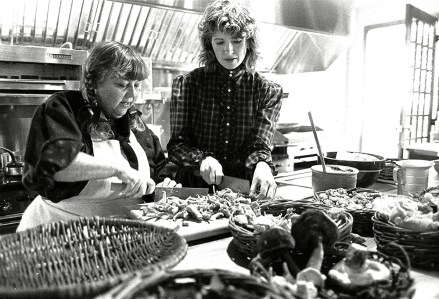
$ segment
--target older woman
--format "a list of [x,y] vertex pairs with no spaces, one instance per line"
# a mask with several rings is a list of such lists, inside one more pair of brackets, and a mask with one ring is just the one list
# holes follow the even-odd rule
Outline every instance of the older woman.
[[[163,181],[168,175],[165,168],[166,160],[158,139],[145,125],[140,117],[140,113],[133,107],[141,83],[148,75],[146,66],[142,58],[130,48],[117,42],[102,42],[94,47],[85,63],[84,72],[84,92],[76,91],[68,91],[55,93],[37,109],[33,117],[25,154],[25,171],[22,184],[27,188],[40,194],[25,211],[18,229],[22,230],[53,221],[65,220],[81,216],[107,216],[123,214],[123,204],[127,205],[127,198],[139,198],[154,191],[155,182]],[[167,177],[166,184],[176,184]]]
[[282,87],[266,79],[254,70],[258,55],[256,22],[246,8],[238,2],[231,0],[219,0],[212,3],[206,8],[203,18],[198,27],[202,46],[200,61],[204,66],[176,78],[173,82],[171,104],[171,138],[168,144],[169,159],[179,167],[176,178],[183,186],[204,187],[221,183],[223,174],[251,180],[250,196],[274,198],[276,186],[270,148],[281,106]]

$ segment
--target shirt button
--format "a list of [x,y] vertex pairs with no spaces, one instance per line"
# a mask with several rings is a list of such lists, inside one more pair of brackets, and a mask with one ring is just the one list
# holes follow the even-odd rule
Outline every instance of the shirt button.
[[233,75],[234,74],[230,73],[229,77],[232,77]]
[[225,160],[228,158],[225,156],[222,158]]
[[227,106],[227,109],[230,109],[230,106]]
[[231,92],[231,89],[228,89],[228,92]]
[[228,140],[226,140],[225,143],[228,144]]
[[226,126],[229,126],[230,124],[231,123],[226,123]]

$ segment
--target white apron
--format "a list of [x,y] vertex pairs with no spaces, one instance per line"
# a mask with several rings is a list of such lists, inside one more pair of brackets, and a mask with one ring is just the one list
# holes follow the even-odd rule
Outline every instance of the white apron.
[[[80,194],[71,198],[65,199],[58,203],[54,203],[47,199],[41,196],[37,196],[25,211],[18,227],[16,231],[21,231],[27,229],[43,224],[56,221],[63,221],[73,219],[80,217],[91,217],[95,216],[108,217],[124,217],[124,207],[144,202],[141,198],[129,199],[120,196],[120,192],[123,188],[111,188],[112,183],[122,183],[117,177],[112,177],[105,179],[90,180]],[[105,141],[93,141],[93,148],[94,156],[112,163],[112,161],[118,161],[124,163],[129,167],[129,163],[124,157],[118,140],[109,140]],[[144,178],[150,178],[150,173],[149,164],[145,153],[132,132],[129,137],[130,145],[133,149],[138,159],[138,170]]]

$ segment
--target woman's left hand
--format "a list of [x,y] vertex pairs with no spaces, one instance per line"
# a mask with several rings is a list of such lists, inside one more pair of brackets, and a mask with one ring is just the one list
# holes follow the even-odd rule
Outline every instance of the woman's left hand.
[[258,200],[266,198],[270,198],[272,199],[275,197],[277,185],[272,174],[272,171],[270,167],[267,163],[261,161],[257,163],[254,173],[249,195],[250,197],[254,197]]
[[181,188],[182,186],[181,184],[176,182],[177,181],[172,180],[168,177],[167,176],[164,180],[156,185],[158,187],[176,188]]

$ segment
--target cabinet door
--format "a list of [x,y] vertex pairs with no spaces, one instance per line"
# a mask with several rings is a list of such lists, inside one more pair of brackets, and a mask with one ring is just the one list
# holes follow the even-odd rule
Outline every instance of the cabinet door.
[[435,60],[435,45],[437,41],[436,28],[437,18],[424,12],[417,8],[407,3],[405,20],[406,32],[406,46],[408,62],[407,82],[408,92],[407,99],[402,108],[400,122],[399,151],[399,156],[403,157],[405,148],[411,144],[429,142],[431,129],[437,116],[437,93],[435,96],[435,88],[434,84],[435,78],[434,72]]
[[434,72],[436,35],[435,26],[437,19],[410,5],[406,5],[406,20],[372,25],[365,27],[364,91],[363,114],[363,124],[361,140],[361,151],[375,153],[390,158],[404,158],[408,156],[406,149],[415,143],[430,141],[430,133],[432,125],[436,119],[437,109],[437,91],[434,83],[435,77]]

